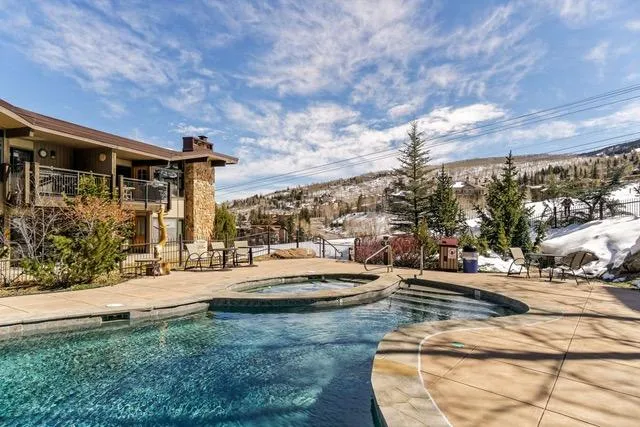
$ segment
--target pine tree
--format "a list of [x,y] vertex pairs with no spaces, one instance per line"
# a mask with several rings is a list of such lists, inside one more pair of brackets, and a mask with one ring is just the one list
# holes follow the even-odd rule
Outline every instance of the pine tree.
[[443,165],[441,170],[436,179],[436,186],[434,192],[428,196],[428,208],[426,217],[428,228],[438,235],[443,236],[453,236],[463,229],[464,223],[464,215],[454,194],[452,178],[447,174]]
[[391,195],[389,210],[395,218],[395,225],[398,229],[416,231],[420,225],[420,221],[427,209],[428,185],[426,175],[428,171],[427,164],[430,159],[426,144],[416,122],[412,122],[408,134],[409,138],[400,149],[399,162],[401,166],[394,171],[397,177],[396,192]]
[[490,248],[499,253],[506,253],[509,247],[521,247],[527,250],[531,248],[531,241],[529,233],[529,222],[531,214],[531,209],[525,207],[525,193],[518,185],[517,175],[519,175],[514,163],[511,151],[505,161],[505,165],[499,177],[494,177],[489,185],[486,201],[486,210],[476,208],[481,220],[480,232],[482,238],[486,239]]

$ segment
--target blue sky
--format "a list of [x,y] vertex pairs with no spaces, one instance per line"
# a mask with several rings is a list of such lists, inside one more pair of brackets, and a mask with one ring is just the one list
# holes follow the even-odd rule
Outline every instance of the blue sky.
[[[557,105],[640,82],[640,2],[635,0],[393,1],[289,1],[255,2],[205,0],[195,1],[60,1],[0,0],[0,97],[19,106],[106,131],[179,150],[183,134],[208,134],[217,150],[240,157],[240,165],[218,169],[219,200],[309,181],[316,181],[393,167],[394,157],[359,160],[319,175],[244,188],[224,188],[347,158],[393,148],[404,139],[407,123],[417,119],[428,137]],[[432,148],[434,162],[488,155],[502,155],[512,148],[516,154],[555,150],[591,140],[639,131],[640,103],[628,102],[474,140],[456,141]]]

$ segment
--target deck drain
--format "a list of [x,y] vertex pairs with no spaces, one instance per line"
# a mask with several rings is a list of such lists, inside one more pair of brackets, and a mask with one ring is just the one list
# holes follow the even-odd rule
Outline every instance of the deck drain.
[[130,318],[130,313],[128,312],[120,312],[122,313],[118,313],[106,314],[101,316],[102,322],[112,322],[116,321],[129,320]]

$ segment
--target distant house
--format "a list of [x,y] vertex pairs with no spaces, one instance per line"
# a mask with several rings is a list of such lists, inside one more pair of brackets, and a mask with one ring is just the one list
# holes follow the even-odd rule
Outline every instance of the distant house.
[[486,189],[484,186],[477,184],[473,184],[467,181],[458,181],[453,184],[453,189],[460,206],[464,211],[473,209],[477,205],[483,207],[486,193]]

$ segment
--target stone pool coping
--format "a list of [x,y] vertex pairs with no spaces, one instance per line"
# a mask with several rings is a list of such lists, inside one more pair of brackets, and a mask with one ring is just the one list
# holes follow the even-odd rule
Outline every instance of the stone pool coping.
[[[640,292],[584,283],[530,280],[510,277],[501,274],[464,275],[457,273],[426,272],[423,278],[437,286],[457,290],[479,291],[490,300],[508,304],[522,312],[526,305],[530,310],[520,314],[483,320],[454,320],[411,324],[386,334],[379,344],[373,365],[371,378],[379,413],[388,426],[513,425],[521,426],[578,425],[634,425],[640,417],[640,330]],[[403,273],[409,280],[414,275]]]
[[[384,298],[396,289],[401,279],[393,273],[382,272],[378,274],[364,273],[360,264],[315,260],[288,260],[259,263],[257,268],[238,268],[228,272],[208,271],[174,272],[170,275],[156,278],[138,278],[112,287],[53,293],[0,298],[0,340],[48,333],[97,328],[119,324],[124,326],[184,316],[221,308],[283,308],[302,307],[325,308],[367,303]],[[342,276],[367,278],[372,281],[351,288],[303,293],[285,293],[263,294],[240,292],[262,282],[305,276],[318,276],[335,277]]]

